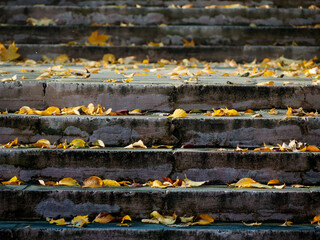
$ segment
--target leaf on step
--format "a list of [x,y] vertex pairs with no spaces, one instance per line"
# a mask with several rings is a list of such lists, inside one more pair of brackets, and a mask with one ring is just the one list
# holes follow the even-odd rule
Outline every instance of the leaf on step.
[[39,179],[41,180],[38,180],[40,184],[40,185],[45,186],[55,186],[58,184],[56,182],[52,181],[44,182],[46,181]]
[[281,185],[281,182],[280,181],[276,179],[273,179],[267,182],[269,183],[266,184],[271,185]]
[[163,145],[152,145],[152,148],[157,149],[163,148],[167,149],[171,149],[175,146]]
[[98,214],[93,221],[94,224],[94,222],[99,223],[107,223],[111,222],[114,218],[111,214],[107,214],[107,213],[102,212]]
[[265,188],[269,189],[273,187],[266,185],[265,185],[255,181],[256,180],[254,180],[250,178],[243,178],[239,180],[235,185],[236,187],[241,188]]
[[193,181],[189,179],[185,176],[185,179],[182,181],[184,181],[186,186],[189,187],[198,187],[206,183],[208,181]]
[[193,226],[196,225],[208,225],[214,223],[214,219],[208,214],[202,214],[200,215],[199,215],[196,222],[191,223],[189,224]]
[[247,110],[243,113],[246,115],[252,115],[256,114],[256,112],[250,109]]
[[185,39],[183,39],[184,45],[183,43],[183,47],[194,47],[195,45],[195,44],[194,40],[189,41]]
[[29,18],[25,21],[28,23],[31,23],[32,26],[56,26],[56,22],[59,20],[48,19],[50,18],[45,17],[44,18],[38,19],[33,18]]
[[50,145],[51,145],[49,140],[45,139],[42,139],[38,140],[36,143],[32,144],[36,147],[44,148]]
[[274,109],[276,108],[272,108],[271,110],[270,108],[269,114],[272,115],[276,115],[279,113]]
[[59,56],[54,59],[54,63],[57,64],[64,64],[70,61],[68,55],[64,54],[60,54]]
[[80,186],[76,180],[72,178],[65,178],[61,179],[58,183],[58,185],[65,186]]
[[109,39],[111,37],[102,33],[100,34],[99,35],[98,31],[93,31],[95,32],[92,32],[88,39],[89,44],[95,45],[98,46],[105,46],[108,44],[106,43]]
[[261,223],[256,222],[254,223],[249,223],[251,224],[245,223],[243,220],[242,223],[246,226],[259,226],[263,224]]
[[18,138],[17,138],[12,141],[6,144],[4,144],[0,145],[0,147],[9,148],[11,148],[13,146],[17,146],[18,144]]
[[80,139],[74,139],[68,146],[68,147],[75,148],[84,148],[86,144],[86,142],[84,140]]
[[188,117],[186,111],[185,111],[182,109],[177,109],[172,113],[174,114],[167,116],[170,118],[186,118]]
[[129,215],[125,215],[122,219],[120,224],[117,224],[117,226],[124,227],[129,227],[132,225],[124,222],[126,221],[132,221],[131,217]]
[[243,149],[238,146],[240,145],[237,145],[236,149],[233,150],[236,152],[238,151],[239,152],[244,152],[248,151],[248,148]]
[[68,147],[67,141],[66,140],[62,143],[58,144],[56,148],[59,149],[67,149]]
[[34,114],[40,115],[43,116],[57,115],[61,115],[61,112],[59,108],[54,106],[50,106],[52,107],[49,107],[43,111],[35,110],[33,110]]
[[10,61],[18,59],[21,56],[19,55],[21,54],[17,53],[18,49],[19,48],[15,46],[15,42],[14,42],[10,45],[9,46],[7,50],[1,43],[0,48],[0,52],[1,60],[4,61]]
[[123,148],[130,149],[141,148],[145,148],[145,149],[147,148],[144,144],[142,140],[138,140],[140,141],[134,142],[134,143],[129,145]]
[[267,81],[269,82],[265,82],[257,83],[257,86],[270,86],[274,85],[274,81]]
[[192,217],[180,217],[180,221],[183,223],[188,223],[193,221],[194,217],[195,216],[190,216]]
[[101,187],[103,186],[103,182],[101,178],[96,176],[92,176],[90,177],[83,182],[83,186],[81,187],[96,188]]
[[98,139],[99,140],[95,140],[92,144],[94,147],[103,148],[105,147],[105,145],[103,141]]
[[133,110],[128,112],[129,115],[142,115],[143,114],[140,109],[135,109]]
[[84,215],[86,216],[77,216],[75,217],[71,220],[71,224],[72,226],[80,228],[88,224],[89,224],[88,215]]
[[157,47],[162,47],[165,45],[161,42],[158,43],[154,42],[150,42],[149,41],[148,46]]
[[14,76],[7,78],[0,79],[0,82],[12,82],[16,80],[17,80],[17,75],[14,75]]
[[290,227],[294,224],[293,223],[292,221],[287,221],[287,220],[282,224],[278,226],[286,227]]
[[319,152],[320,150],[318,147],[311,145],[307,146],[306,152],[307,151]]
[[175,213],[171,216],[162,216],[159,212],[155,211],[153,211],[150,215],[150,217],[157,220],[162,224],[168,225],[173,224],[176,222],[177,215]]
[[48,222],[51,224],[55,224],[59,226],[67,225],[66,224],[66,223],[64,218],[56,219],[55,221],[52,217],[52,219],[48,219]]
[[142,219],[141,222],[143,223],[156,224],[160,224],[160,221],[156,219]]
[[120,183],[116,182],[118,181],[108,179],[104,179],[103,182],[103,186],[108,187],[119,187],[121,186]]
[[192,4],[187,4],[185,6],[184,4],[181,8],[183,9],[192,8],[195,6]]
[[313,224],[317,222],[319,225],[320,219],[320,215],[316,215],[311,222],[311,224]]
[[9,181],[5,181],[1,183],[4,185],[19,185],[23,184],[23,181],[18,179],[15,175],[14,177],[12,177]]
[[104,54],[103,58],[102,59],[102,60],[104,64],[109,63],[113,64],[116,63],[116,58],[113,54],[107,53],[109,54]]
[[155,181],[150,181],[149,183],[150,187],[155,188],[167,188],[167,186],[162,183],[162,182],[158,180],[153,180]]

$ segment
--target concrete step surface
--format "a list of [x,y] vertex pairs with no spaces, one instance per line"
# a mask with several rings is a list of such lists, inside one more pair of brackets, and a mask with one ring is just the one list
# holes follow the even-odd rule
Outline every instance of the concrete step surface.
[[55,57],[61,54],[66,54],[72,58],[81,58],[85,57],[91,60],[100,60],[105,53],[111,53],[118,57],[135,56],[140,60],[146,59],[148,55],[151,62],[156,62],[162,58],[167,59],[173,59],[196,58],[200,60],[223,62],[226,59],[233,59],[238,62],[251,62],[255,59],[260,62],[265,58],[275,58],[282,56],[293,59],[311,59],[320,54],[320,46],[262,46],[258,45],[238,46],[227,46],[223,45],[209,46],[198,46],[194,47],[172,46],[157,47],[145,46],[87,46],[52,44],[16,44],[19,48],[19,52],[23,58],[28,58],[36,60],[41,60],[43,55],[46,55],[50,57]]
[[[175,0],[144,0],[137,3],[142,6],[156,6],[167,7],[173,4],[181,6],[189,4],[193,4],[194,7],[203,7],[213,5],[220,5],[241,4],[245,6],[249,6],[253,7],[267,5],[271,7],[289,8],[304,7],[309,7],[310,5],[314,5],[319,6],[320,2],[318,0],[314,1],[308,0],[303,1],[301,0],[292,1],[288,0],[252,0],[248,1],[238,0]],[[132,0],[80,0],[82,1],[74,0],[30,0],[26,1],[22,0],[8,0],[2,3],[9,6],[18,5],[32,5],[41,4],[48,5],[71,6],[83,6],[96,7],[110,5],[117,5],[136,6],[137,2]]]
[[320,145],[319,131],[320,117],[301,118],[297,117],[282,120],[286,116],[282,114],[276,115],[269,115],[267,110],[260,112],[265,117],[252,118],[251,116],[219,117],[204,116],[203,114],[190,114],[188,118],[174,119],[172,120],[167,117],[161,117],[150,114],[143,116],[91,116],[81,115],[47,116],[7,114],[0,115],[0,124],[1,128],[0,143],[6,143],[18,137],[22,143],[32,143],[42,138],[46,138],[52,142],[62,142],[66,139],[69,142],[76,138],[80,138],[86,141],[92,142],[98,139],[103,140],[106,146],[125,146],[141,139],[148,146],[152,145],[163,144],[178,146],[186,144],[191,144],[198,147],[204,146],[223,147],[235,147],[238,145],[245,147],[257,147],[261,146],[265,143],[275,145],[284,142],[288,142],[293,139],[313,145]]
[[103,149],[42,149],[36,148],[0,149],[0,180],[5,181],[15,176],[27,183],[38,183],[39,178],[48,181],[57,181],[66,177],[71,177],[81,182],[93,175],[106,179],[122,180],[124,179],[144,183],[149,180],[160,179],[167,177],[183,179],[185,175],[189,178],[196,181],[208,181],[215,184],[236,183],[239,179],[249,177],[259,182],[267,183],[270,179],[276,179],[287,184],[320,185],[320,169],[319,160],[320,154],[316,152],[261,152],[257,151],[237,152],[232,149],[221,150],[212,148],[196,148],[184,149],[180,148],[170,149],[136,149],[112,148],[108,147]]
[[320,9],[295,9],[273,8],[267,9],[245,8],[215,8],[211,9],[199,8],[180,9],[172,8],[148,7],[137,8],[135,7],[118,7],[114,6],[89,8],[91,7],[63,6],[0,6],[0,23],[5,24],[17,24],[26,25],[27,19],[31,17],[38,19],[46,17],[51,19],[58,20],[58,25],[74,25],[107,24],[119,24],[124,23],[138,25],[157,25],[161,24],[174,25],[243,25],[248,26],[252,24],[264,26],[270,26],[313,25],[320,23],[319,13]]
[[320,45],[320,28],[303,28],[281,27],[254,27],[232,26],[204,26],[200,25],[178,26],[134,26],[130,27],[114,26],[105,27],[85,26],[29,26],[14,25],[10,26],[0,26],[0,42],[14,41],[15,43],[34,44],[55,44],[73,42],[77,42],[83,45],[88,42],[88,37],[96,30],[99,34],[103,33],[109,36],[114,46],[137,46],[146,45],[151,42],[161,43],[165,46],[181,46],[184,44],[183,40],[194,41],[196,46],[232,45],[276,45],[280,46],[296,44],[299,46],[316,46]]
[[311,240],[320,238],[319,227],[314,225],[295,225],[291,227],[279,227],[279,223],[269,223],[254,227],[248,227],[238,223],[215,223],[209,226],[175,227],[171,227],[163,225],[149,224],[145,224],[137,222],[133,222],[131,227],[118,227],[115,223],[103,224],[91,224],[83,229],[74,228],[63,226],[50,225],[49,223],[32,221],[26,222],[19,221],[5,222],[0,222],[0,237],[3,239],[45,240],[46,239],[77,239],[81,240],[96,239],[150,239],[160,240],[163,239],[173,240],[180,239],[235,239],[285,239],[298,240],[302,239]]
[[59,186],[23,185],[18,186],[10,185],[0,185],[0,192],[1,202],[0,209],[0,219],[8,221],[13,220],[42,220],[48,217],[59,218],[57,217],[71,218],[78,215],[88,215],[92,218],[102,211],[118,216],[130,215],[134,219],[149,218],[150,213],[155,210],[159,211],[164,214],[170,214],[174,212],[178,215],[193,216],[205,213],[210,214],[217,221],[232,222],[239,221],[277,221],[281,222],[287,220],[297,223],[308,224],[319,211],[320,187],[300,188],[287,187],[283,189],[260,189],[248,188],[237,189],[211,185],[189,188],[170,188],[164,189],[145,187],[116,187],[88,188]]

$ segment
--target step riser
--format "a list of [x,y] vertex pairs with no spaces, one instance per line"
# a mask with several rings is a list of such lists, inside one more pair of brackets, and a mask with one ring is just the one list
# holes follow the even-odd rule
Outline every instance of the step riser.
[[237,239],[262,239],[267,240],[280,239],[301,240],[301,239],[308,240],[318,239],[320,235],[314,228],[289,230],[279,227],[275,227],[271,229],[267,228],[257,229],[255,226],[253,229],[248,227],[245,229],[240,226],[236,226],[233,230],[225,226],[219,227],[213,226],[194,229],[194,227],[181,229],[158,226],[146,226],[142,229],[138,227],[134,229],[130,228],[125,228],[121,229],[114,227],[106,227],[104,224],[99,226],[94,229],[90,228],[83,229],[67,228],[61,227],[58,229],[42,225],[30,228],[25,228],[25,224],[16,229],[4,229],[0,230],[0,237],[7,240],[14,239],[32,240],[63,239],[75,239],[79,240],[102,239],[114,239],[147,240],[151,239],[156,240],[164,240],[162,239],[174,240],[214,239],[224,240]]
[[138,181],[144,183],[151,179],[161,179],[161,177],[184,178],[185,174],[191,179],[198,181],[209,181],[216,184],[222,184],[236,182],[241,178],[249,177],[261,182],[265,183],[272,179],[277,179],[288,184],[302,184],[309,185],[320,184],[320,166],[319,162],[320,154],[312,153],[306,153],[300,154],[290,153],[246,152],[248,153],[203,151],[199,150],[179,150],[175,151],[167,150],[162,151],[148,150],[143,151],[113,150],[43,150],[30,149],[28,150],[0,150],[0,178],[6,180],[16,175],[25,182],[36,182],[40,179],[58,181],[65,177],[71,177],[81,182],[93,175],[99,176],[105,179],[113,179],[117,180],[126,179]]
[[88,40],[88,38],[92,32],[98,30],[99,33],[103,33],[110,36],[110,40],[116,46],[135,44],[138,45],[145,45],[150,42],[161,42],[165,45],[176,45],[181,46],[184,44],[183,39],[194,40],[196,45],[244,45],[248,44],[253,45],[282,45],[296,43],[300,46],[303,45],[308,45],[316,46],[320,45],[320,29],[316,29],[280,28],[259,27],[257,28],[243,27],[198,26],[179,26],[157,27],[64,27],[39,27],[17,26],[8,26],[4,27],[0,27],[0,42],[13,41],[17,43],[36,44],[50,44],[67,43],[71,40],[85,44]]
[[319,210],[320,192],[316,190],[300,189],[297,191],[292,191],[284,189],[271,191],[260,191],[247,189],[232,189],[210,190],[210,188],[198,190],[196,189],[172,189],[153,191],[146,189],[123,189],[110,188],[107,190],[74,190],[55,190],[50,190],[50,186],[39,192],[40,187],[31,186],[27,187],[20,186],[16,187],[10,187],[2,187],[0,194],[2,201],[0,208],[0,219],[7,220],[30,220],[43,219],[46,217],[70,217],[78,215],[88,215],[93,216],[100,212],[107,212],[112,214],[121,216],[127,214],[136,219],[147,218],[152,211],[156,210],[169,213],[176,212],[177,215],[193,216],[202,213],[209,213],[218,221],[283,221],[289,219],[296,223],[307,223]]
[[90,8],[68,7],[33,7],[18,6],[14,7],[0,7],[0,22],[14,24],[26,24],[26,21],[30,16],[37,19],[45,17],[53,19],[59,19],[59,25],[90,24],[94,23],[103,24],[107,23],[111,24],[130,23],[138,25],[155,25],[159,24],[178,25],[194,24],[199,25],[246,25],[253,24],[265,26],[279,26],[283,25],[287,26],[296,25],[314,25],[320,23],[319,14],[320,10],[300,9],[257,9],[253,8],[243,9],[206,9],[202,8],[188,9],[177,9],[150,7],[151,8],[140,8],[130,7],[126,8],[110,7]]
[[265,143],[274,145],[294,139],[314,145],[320,146],[319,125],[319,118],[309,118],[307,123],[304,119],[293,118],[283,121],[279,118],[272,119],[246,118],[215,118],[211,117],[182,119],[178,119],[170,120],[164,117],[160,118],[151,117],[147,118],[137,117],[106,117],[66,116],[62,117],[56,116],[41,117],[32,115],[0,115],[0,124],[1,128],[0,143],[6,143],[19,136],[20,143],[30,143],[35,142],[41,138],[46,138],[51,142],[67,140],[69,142],[76,138],[81,138],[87,142],[92,142],[100,138],[108,146],[125,146],[140,139],[148,146],[159,144],[177,145],[182,144],[191,144],[198,146],[235,147],[238,145],[245,147],[256,147],[261,146]]
[[138,60],[142,60],[149,56],[150,62],[157,62],[162,58],[171,60],[172,59],[181,59],[194,57],[200,60],[224,62],[227,59],[233,59],[238,62],[247,61],[245,62],[250,62],[254,60],[261,61],[265,58],[276,58],[280,56],[293,59],[311,59],[320,54],[320,47],[304,46],[299,47],[293,46],[218,46],[188,47],[176,46],[154,47],[107,47],[85,46],[68,46],[49,44],[16,44],[19,48],[19,52],[23,58],[28,58],[36,60],[42,60],[42,56],[45,55],[49,57],[56,57],[61,54],[66,54],[72,58],[83,58],[84,56],[88,59],[93,60],[101,60],[105,53],[113,53],[117,58],[129,56],[136,56]]
[[[184,85],[177,86],[167,85],[156,85],[150,86],[142,85],[120,84],[92,83],[88,84],[70,83],[61,83],[49,82],[44,84],[41,82],[8,82],[0,84],[0,110],[3,111],[7,110],[11,112],[17,111],[24,105],[41,110],[51,106],[55,106],[60,108],[85,105],[86,107],[89,103],[100,104],[106,108],[112,107],[113,111],[124,109],[132,110],[137,108],[150,111],[173,111],[178,108],[182,108],[187,111],[195,109],[210,110],[223,107],[234,108],[237,110],[258,109],[266,109],[270,108],[285,109],[289,106],[295,108],[303,107],[306,110],[313,110],[320,109],[320,102],[316,100],[320,98],[320,89],[314,86],[295,87],[283,86],[236,86],[190,85],[192,86]],[[230,78],[223,78],[224,82]]]
[[[296,1],[288,0],[270,0],[266,1],[262,0],[249,0],[245,1],[237,0],[227,0],[223,1],[219,0],[181,0],[165,0],[167,1],[159,0],[150,0],[146,1],[141,1],[138,3],[142,6],[158,6],[165,7],[169,6],[173,4],[182,6],[190,3],[194,5],[194,7],[203,7],[213,5],[223,5],[238,4],[242,4],[246,6],[259,6],[267,4],[271,7],[279,7],[296,8],[300,6],[304,7],[308,7],[313,4],[316,5],[320,3],[320,0],[294,0]],[[84,6],[95,7],[109,5],[124,5],[131,6],[135,7],[137,3],[131,0],[103,0],[89,1],[67,0],[69,1],[61,0],[34,0],[30,1],[20,0],[8,0],[4,3],[9,6],[20,5],[28,5],[43,4],[48,5],[71,6]]]

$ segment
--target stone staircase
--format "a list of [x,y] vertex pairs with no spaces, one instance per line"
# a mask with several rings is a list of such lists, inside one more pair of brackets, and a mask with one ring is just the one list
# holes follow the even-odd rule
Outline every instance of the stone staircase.
[[[0,145],[19,137],[19,143],[28,144],[44,138],[57,143],[80,138],[90,143],[98,139],[105,141],[106,149],[60,149],[16,148],[0,149],[0,178],[2,182],[16,175],[26,183],[22,185],[0,185],[0,239],[238,239],[319,239],[320,226],[308,224],[313,217],[320,214],[320,154],[316,152],[301,152],[251,151],[266,144],[275,145],[294,139],[320,147],[320,117],[296,117],[285,119],[287,106],[312,111],[320,108],[320,88],[307,79],[283,78],[257,78],[254,83],[244,81],[245,77],[225,77],[210,75],[193,84],[183,84],[177,80],[160,79],[152,75],[136,77],[129,84],[105,83],[106,78],[120,79],[113,69],[102,69],[88,79],[57,78],[46,80],[35,80],[48,65],[25,66],[2,64],[0,68],[18,76],[27,75],[26,80],[0,82],[0,112],[8,110],[10,114],[0,114]],[[87,1],[61,0],[31,1],[7,0],[0,6],[0,42],[8,43],[15,41],[23,58],[41,59],[43,54],[51,58],[65,53],[71,58],[83,57],[99,61],[105,53],[113,53],[117,58],[133,55],[139,60],[149,57],[150,63],[162,59],[181,59],[193,57],[201,60],[220,61],[231,59],[238,61],[260,60],[284,55],[289,58],[312,58],[319,55],[319,39],[320,9],[307,9],[312,4],[319,6],[319,1],[220,1],[216,0],[184,1],[162,1],[158,0],[140,1],[138,9],[135,1]],[[194,181],[208,181],[205,186],[190,188],[114,187],[90,188],[39,185],[38,179],[57,181],[65,177],[72,177],[81,183],[90,176],[119,180],[134,180],[140,183],[165,177],[182,179],[185,175]],[[63,107],[86,105],[92,102],[114,110],[138,108],[149,113],[139,116],[89,116],[83,115],[53,116],[19,115],[13,113],[25,105],[42,110],[50,106]],[[51,225],[45,221],[46,217],[70,219],[77,215],[89,215],[90,220],[100,212],[106,212],[119,217],[128,214],[133,220],[131,227],[118,227],[116,223],[91,224],[83,228]],[[204,226],[175,227],[141,223],[140,219],[147,218],[155,210],[161,213],[192,216],[209,213],[215,220],[215,224]],[[156,113],[171,112],[180,107],[187,111],[198,109],[205,111],[222,107],[236,108],[242,116],[226,117],[212,117],[197,113],[188,114],[189,118],[169,118]],[[228,188],[226,184],[248,177],[263,183],[275,178],[287,184],[285,189]],[[87,38],[95,30],[110,35],[113,46],[86,46]],[[58,20],[55,26],[26,26],[29,17],[37,19],[46,17]],[[124,149],[123,147],[141,139],[147,145],[147,149]],[[242,4],[250,8],[204,8],[213,5]],[[263,115],[257,119],[242,113],[249,108]],[[273,79],[275,86],[257,86],[256,82],[262,82]],[[193,3],[194,8],[169,8],[171,4],[182,5]],[[263,222],[261,226],[246,227],[240,222]],[[151,145],[173,145],[173,149],[152,149]],[[194,47],[183,46],[183,39],[196,42]],[[294,221],[293,227],[279,227],[286,220]],[[232,72],[234,68],[218,66],[219,71]],[[153,68],[154,64],[136,64],[141,68]],[[276,108],[280,115],[269,115],[270,108]],[[149,42],[163,43],[163,47],[148,46]],[[238,146],[250,149],[245,152],[233,151]],[[303,184],[308,188],[293,188],[291,184]],[[285,79],[294,82],[289,86],[282,85]],[[21,68],[36,71],[28,73],[20,73]],[[128,64],[128,74],[136,71]],[[80,70],[82,66],[66,66]],[[267,4],[271,8],[256,8]],[[164,76],[168,70],[158,70]],[[105,26],[91,26],[96,23]],[[78,44],[68,44],[71,40]]]

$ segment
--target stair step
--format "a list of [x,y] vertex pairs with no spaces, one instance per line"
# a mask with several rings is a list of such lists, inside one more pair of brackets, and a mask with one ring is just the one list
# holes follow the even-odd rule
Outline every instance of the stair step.
[[183,39],[194,40],[196,46],[203,45],[244,45],[248,44],[253,45],[290,45],[294,42],[300,46],[304,45],[312,46],[316,46],[320,45],[320,28],[303,28],[281,27],[253,27],[231,26],[202,26],[193,25],[189,26],[166,26],[162,27],[156,26],[137,26],[129,27],[113,26],[105,27],[83,26],[50,26],[46,27],[42,26],[0,26],[0,42],[13,41],[17,43],[32,44],[53,44],[73,42],[78,42],[84,45],[93,31],[98,30],[99,34],[103,33],[110,36],[110,41],[116,46],[127,46],[131,44],[140,45],[146,45],[150,42],[162,42],[165,46],[176,45],[182,46],[184,43]]
[[48,116],[5,114],[0,115],[1,130],[0,143],[6,143],[19,136],[21,143],[31,143],[36,141],[41,138],[47,138],[51,143],[56,141],[63,142],[66,138],[69,143],[75,138],[81,138],[86,141],[92,142],[99,139],[105,142],[106,146],[124,146],[140,139],[148,146],[159,144],[165,144],[178,146],[184,144],[192,144],[196,146],[236,147],[238,145],[245,147],[256,147],[261,146],[265,143],[274,145],[294,139],[314,145],[320,146],[320,140],[318,128],[320,123],[320,118],[315,117],[311,117],[307,119],[298,117],[282,120],[286,116],[282,114],[276,115],[269,115],[267,111],[260,111],[264,117],[254,118],[250,116],[226,117],[212,117],[201,114],[190,114],[190,118],[169,120],[167,117],[160,117],[149,114],[142,116],[77,116],[73,115],[55,116]]
[[261,152],[257,151],[235,152],[231,149],[223,151],[216,149],[166,149],[137,149],[133,150],[121,148],[110,148],[103,149],[22,149],[0,149],[0,178],[4,181],[9,179],[13,176],[17,176],[25,182],[38,183],[39,178],[48,181],[57,181],[66,177],[71,177],[81,182],[93,175],[102,177],[104,179],[113,179],[118,180],[125,179],[134,180],[142,183],[163,177],[179,178],[183,179],[186,175],[191,179],[197,181],[209,181],[210,183],[221,184],[236,182],[242,178],[250,177],[259,182],[267,182],[272,179],[277,179],[287,184],[298,184],[311,185],[320,184],[320,165],[319,161],[320,153],[314,152]]
[[290,220],[296,223],[308,223],[319,211],[320,187],[312,187],[308,189],[287,187],[283,189],[235,189],[222,186],[203,186],[195,188],[170,188],[164,189],[144,187],[140,188],[124,187],[110,187],[90,189],[86,189],[79,187],[49,187],[37,185],[0,185],[0,196],[2,200],[0,207],[0,220],[39,220],[48,217],[64,217],[68,218],[78,215],[85,215],[96,216],[100,211],[121,216],[128,214],[134,219],[148,218],[151,212],[155,210],[171,213],[175,212],[178,215],[194,216],[203,213],[211,214],[213,218],[219,221],[281,221]]
[[128,46],[85,46],[53,44],[16,44],[19,48],[19,52],[23,58],[28,58],[36,60],[41,60],[43,55],[51,57],[55,57],[61,54],[66,54],[72,58],[81,58],[85,57],[91,60],[101,60],[101,59],[105,53],[111,53],[118,57],[135,56],[140,60],[145,59],[148,55],[151,62],[156,62],[162,58],[167,59],[173,59],[196,58],[200,60],[223,62],[226,59],[233,59],[238,62],[250,62],[254,60],[261,61],[265,58],[275,58],[282,56],[293,59],[311,59],[320,54],[320,46],[262,46],[258,45],[240,46],[226,46],[222,45],[189,47],[177,46],[152,47],[148,46],[136,46],[132,47]]
[[38,19],[45,17],[53,19],[58,19],[58,24],[63,25],[88,24],[112,24],[129,23],[137,25],[155,25],[159,24],[178,25],[247,25],[254,24],[264,26],[272,26],[311,25],[320,24],[319,13],[320,9],[293,9],[273,8],[267,9],[245,8],[221,8],[209,9],[201,8],[179,9],[171,8],[149,7],[138,8],[134,7],[95,7],[91,8],[85,7],[55,6],[2,6],[0,9],[0,22],[10,24],[20,24],[25,25],[28,18],[30,17]]
[[144,239],[151,239],[158,240],[165,239],[172,240],[201,238],[202,239],[266,239],[283,239],[298,240],[303,239],[308,240],[320,238],[319,227],[310,225],[294,225],[291,227],[279,227],[279,223],[269,223],[254,227],[248,227],[238,223],[215,223],[209,226],[175,227],[171,227],[163,225],[149,224],[145,224],[137,222],[133,222],[131,227],[118,227],[115,223],[101,224],[90,224],[86,227],[82,229],[74,228],[63,226],[57,226],[43,222],[18,222],[0,222],[0,235],[2,239],[18,239],[31,240],[36,239],[40,240],[51,239],[77,239],[81,240],[88,239],[135,239],[139,240]]
[[[144,6],[158,6],[165,7],[169,6],[173,4],[182,6],[188,4],[192,4],[196,7],[203,7],[213,5],[220,5],[241,4],[245,6],[259,6],[267,4],[271,7],[279,7],[294,8],[302,6],[303,7],[308,7],[311,5],[318,5],[319,7],[320,1],[318,0],[297,0],[293,1],[287,0],[270,0],[266,1],[262,0],[251,0],[249,1],[237,0],[177,0],[150,0],[146,1],[139,1],[139,5]],[[132,0],[89,0],[67,0],[69,1],[61,0],[31,0],[26,1],[22,0],[8,0],[3,3],[8,6],[19,5],[28,5],[43,4],[48,5],[71,6],[83,6],[96,7],[108,5],[124,5],[136,7],[137,2]]]

